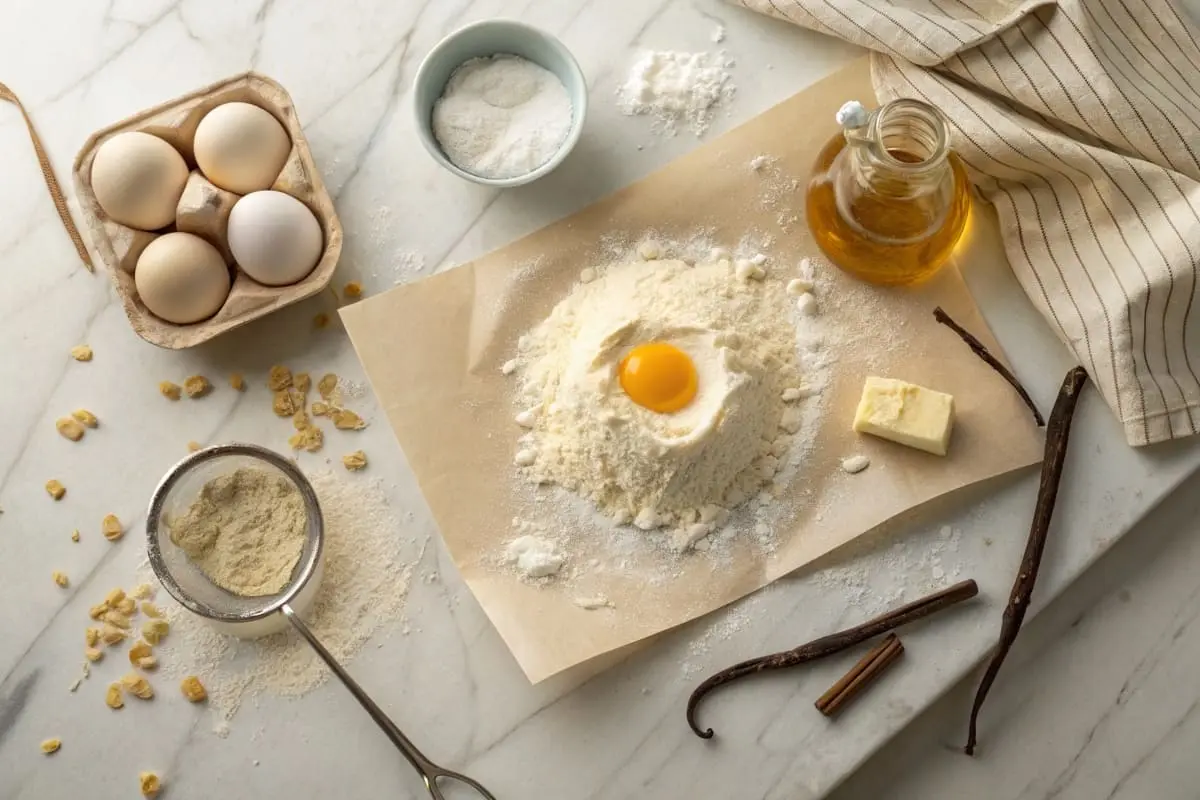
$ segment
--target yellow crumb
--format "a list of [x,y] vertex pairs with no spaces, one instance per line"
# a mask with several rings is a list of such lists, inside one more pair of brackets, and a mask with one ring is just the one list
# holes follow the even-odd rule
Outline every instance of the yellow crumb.
[[367,458],[365,454],[362,450],[358,450],[343,456],[342,461],[346,469],[352,471],[358,471],[364,469],[367,465]]
[[55,422],[56,428],[61,435],[72,441],[78,441],[84,436],[85,430],[82,424],[77,420],[72,417],[61,417]]
[[124,641],[127,636],[126,631],[121,628],[106,622],[101,633],[101,640],[108,645],[117,645]]
[[232,373],[230,376],[229,381],[231,388],[237,391],[244,391],[245,385],[243,376],[239,373]]
[[200,443],[193,440],[187,443],[187,448],[189,452],[195,452],[199,451],[203,447]]
[[156,798],[161,789],[161,782],[158,776],[152,772],[139,772],[139,784],[142,795],[147,798]]
[[338,375],[330,373],[323,376],[318,382],[317,386],[319,394],[327,401],[330,399],[337,387]]
[[124,705],[122,697],[121,688],[120,684],[116,683],[112,683],[106,690],[105,701],[108,706],[113,709],[121,709]]
[[109,609],[108,603],[102,602],[93,606],[89,610],[89,616],[95,620],[99,620]]
[[159,644],[163,637],[165,637],[169,631],[169,624],[166,619],[158,618],[154,618],[144,622],[141,629],[143,636],[147,642],[153,645]]
[[184,391],[188,397],[194,399],[202,397],[208,394],[212,391],[212,386],[208,379],[200,375],[194,375],[185,379],[183,386]]
[[123,535],[124,531],[118,518],[113,514],[107,514],[102,521],[102,532],[105,538],[110,542],[114,542],[120,539]]
[[121,678],[120,682],[124,689],[139,699],[148,700],[154,698],[154,693],[152,688],[148,681],[143,677],[135,673],[129,673]]
[[99,642],[100,634],[99,629],[92,627],[87,627],[85,630],[85,638],[86,644],[90,647],[94,647]]
[[159,383],[159,391],[163,396],[172,401],[178,401],[181,397],[181,388],[179,385],[169,381],[163,381]]
[[323,329],[329,326],[330,320],[328,313],[321,312],[314,317],[314,326],[318,329]]
[[187,676],[181,681],[180,686],[181,692],[190,702],[195,703],[204,701],[207,697],[207,693],[205,688],[196,676]]
[[126,596],[116,604],[115,609],[122,614],[126,616],[131,616],[135,614],[136,608],[136,603],[133,598]]
[[153,597],[154,589],[152,585],[148,583],[143,583],[137,585],[129,594],[136,599],[143,600]]
[[311,404],[310,409],[313,416],[324,416],[329,414],[331,407],[325,402],[318,401]]
[[291,417],[296,411],[295,405],[293,399],[292,392],[287,389],[275,391],[273,401],[273,410],[276,415],[282,417]]
[[366,422],[358,415],[354,412],[347,409],[333,409],[330,414],[336,428],[343,430],[360,430],[366,427]]
[[271,366],[268,376],[268,387],[273,391],[279,392],[291,387],[293,383],[291,370],[287,367],[282,365]]
[[320,450],[323,445],[323,432],[315,426],[310,425],[294,434],[289,439],[289,444],[292,448],[297,450],[302,449],[308,452],[316,452]]
[[98,662],[103,658],[104,652],[98,648],[89,646],[84,651],[86,659],[91,662]]
[[356,299],[362,296],[362,286],[360,282],[356,281],[351,281],[344,286],[343,293],[344,298],[349,299]]
[[48,755],[56,753],[61,747],[61,740],[57,738],[52,738],[41,741],[40,748],[44,754]]
[[72,417],[88,428],[98,428],[98,418],[90,411],[81,408],[72,412]]
[[78,345],[71,348],[70,354],[73,359],[80,362],[87,362],[92,360],[93,356],[92,348],[87,345]]
[[69,585],[69,580],[67,575],[60,571],[54,571],[52,574],[52,579],[56,585],[62,588],[67,588]]
[[307,394],[311,387],[311,376],[306,372],[295,373],[293,378],[294,388],[303,394]]
[[131,664],[135,666],[141,666],[141,661],[153,656],[152,648],[146,641],[139,641],[130,648],[128,653],[128,657]]
[[59,500],[66,494],[66,488],[62,483],[55,479],[52,479],[46,482],[45,487],[46,490],[55,501]]
[[161,618],[163,615],[162,611],[154,604],[148,600],[146,600],[141,603],[141,612],[148,617],[155,618]]
[[114,606],[125,598],[126,594],[124,590],[118,587],[111,590],[105,595],[104,602],[110,607]]
[[80,534],[77,529],[72,532],[70,537],[73,542],[80,542]]

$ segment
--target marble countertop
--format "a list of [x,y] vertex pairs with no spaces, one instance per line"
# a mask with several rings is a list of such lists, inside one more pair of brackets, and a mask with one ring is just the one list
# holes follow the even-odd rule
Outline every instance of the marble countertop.
[[[711,0],[482,0],[337,4],[279,0],[184,2],[74,0],[9,7],[0,30],[0,78],[26,101],[61,176],[89,133],[131,113],[252,67],[288,87],[347,233],[337,282],[358,278],[373,293],[484,253],[623,186],[697,145],[691,134],[660,139],[645,120],[621,117],[612,94],[638,49],[726,49],[736,60],[737,98],[708,134],[715,137],[860,54],[855,49]],[[341,330],[314,331],[313,315],[334,308],[328,296],[313,299],[202,347],[181,353],[158,350],[136,339],[104,276],[85,273],[57,223],[16,111],[0,106],[0,151],[7,155],[0,190],[0,247],[6,284],[0,296],[0,596],[6,609],[0,646],[0,796],[7,798],[130,797],[139,769],[163,773],[172,798],[311,796],[424,796],[410,769],[339,685],[327,685],[295,701],[263,696],[239,712],[226,739],[211,735],[202,708],[113,716],[94,692],[72,694],[87,606],[109,586],[127,585],[140,562],[143,513],[151,489],[188,442],[239,439],[284,446],[261,387],[245,395],[219,391],[181,413],[156,394],[160,379],[241,371],[257,386],[273,363],[362,379],[354,354]],[[878,540],[783,581],[732,608],[682,629],[579,688],[562,679],[530,687],[436,543],[416,569],[439,580],[415,582],[406,605],[410,632],[374,639],[349,668],[432,757],[482,779],[500,798],[755,797],[799,800],[824,796],[973,667],[991,643],[1026,532],[1036,481],[1028,474],[966,494]],[[578,148],[558,171],[532,186],[500,193],[462,182],[437,168],[417,144],[409,107],[412,76],[421,57],[443,34],[470,21],[507,14],[558,34],[581,62],[593,94],[588,123]],[[854,659],[852,655],[779,680],[761,681],[716,695],[704,710],[720,737],[705,744],[683,722],[683,702],[699,675],[758,652],[781,649],[866,616],[864,599],[929,581],[929,553],[941,547],[940,571],[980,580],[982,601],[905,635],[908,656],[871,698],[833,725],[814,713],[810,703]],[[1039,585],[1037,608],[1064,588],[1200,463],[1200,450],[1186,441],[1138,453],[1125,447],[1115,424],[1095,396],[1084,398],[1060,503],[1066,508]],[[1029,353],[1018,372],[1045,406],[1069,362],[1008,275],[967,273],[967,279],[1004,346]],[[434,525],[382,417],[354,443],[370,452],[373,474],[385,476],[390,503],[409,517],[398,535],[437,542]],[[52,421],[79,405],[96,411],[104,425],[77,445],[58,437]],[[109,511],[130,522],[130,533],[115,547],[94,534],[73,545],[70,529],[94,530]],[[1007,736],[998,713],[983,720],[985,747]],[[68,484],[68,499],[52,504],[41,487],[52,476]],[[97,352],[92,364],[76,364],[66,352],[84,341]],[[36,748],[47,735],[63,738],[63,751],[47,759]],[[304,468],[321,468],[337,451],[300,457]],[[941,545],[944,527],[960,532],[957,550]],[[73,578],[66,592],[51,583],[53,569]],[[376,416],[366,397],[358,406],[369,419]]]

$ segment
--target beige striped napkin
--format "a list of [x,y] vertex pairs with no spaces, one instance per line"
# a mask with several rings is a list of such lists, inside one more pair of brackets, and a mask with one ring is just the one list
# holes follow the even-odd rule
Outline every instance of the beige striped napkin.
[[1196,295],[1200,250],[1200,36],[1183,11],[1164,0],[1049,0],[1011,4],[996,0],[738,0],[742,6],[873,49],[873,77],[880,100],[911,96],[942,108],[954,127],[954,143],[980,192],[997,208],[1009,260],[1027,294],[1083,364],[1123,424],[1129,443],[1142,445],[1195,434],[1200,426],[1200,357],[1200,307]]

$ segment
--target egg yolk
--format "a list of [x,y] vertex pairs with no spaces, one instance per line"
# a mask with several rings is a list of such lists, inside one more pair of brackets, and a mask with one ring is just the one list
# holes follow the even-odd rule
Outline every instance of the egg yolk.
[[645,408],[660,413],[672,413],[682,409],[692,402],[697,392],[698,380],[696,368],[691,358],[683,350],[664,342],[650,342],[633,347],[619,364],[619,377],[622,388],[633,402]]

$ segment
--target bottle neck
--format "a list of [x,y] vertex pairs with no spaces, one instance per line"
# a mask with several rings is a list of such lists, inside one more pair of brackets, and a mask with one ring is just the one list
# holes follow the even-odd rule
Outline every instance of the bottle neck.
[[899,198],[918,196],[936,188],[948,173],[950,147],[948,126],[943,116],[935,107],[911,99],[899,99],[887,103],[874,112],[865,126],[845,130],[852,170],[858,182],[871,191],[882,195]]

